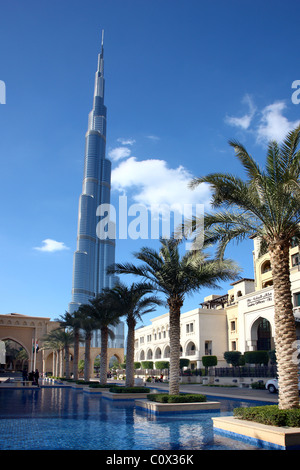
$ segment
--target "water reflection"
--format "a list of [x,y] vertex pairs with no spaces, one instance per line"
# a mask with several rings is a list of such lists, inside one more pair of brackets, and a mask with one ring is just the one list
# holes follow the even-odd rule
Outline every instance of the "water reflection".
[[[211,417],[217,414],[232,414],[232,409],[236,406],[247,406],[247,402],[240,402],[227,400],[222,402],[221,412],[217,411],[210,413],[196,413],[156,416],[143,409],[136,409],[134,401],[115,401],[103,398],[100,394],[90,394],[73,389],[56,387],[33,390],[0,390],[0,431],[2,438],[0,442],[0,449],[59,449],[114,450],[168,450],[183,449],[187,450],[200,449],[220,449],[245,448],[244,444],[224,438],[214,436],[213,427]],[[251,445],[246,448],[253,449]],[[14,432],[10,432],[13,426]]]

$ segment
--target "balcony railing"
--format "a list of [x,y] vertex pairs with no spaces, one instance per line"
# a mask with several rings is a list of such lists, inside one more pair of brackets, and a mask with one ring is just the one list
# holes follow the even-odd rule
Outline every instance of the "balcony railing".
[[196,351],[194,350],[187,350],[186,353],[187,356],[191,356],[196,354]]

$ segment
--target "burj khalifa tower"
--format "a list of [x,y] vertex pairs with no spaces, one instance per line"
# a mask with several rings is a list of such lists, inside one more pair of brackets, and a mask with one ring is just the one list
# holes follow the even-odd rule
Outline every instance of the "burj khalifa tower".
[[[69,305],[69,312],[72,313],[78,309],[81,304],[85,304],[100,293],[103,288],[113,287],[115,280],[114,276],[107,274],[107,267],[115,263],[115,239],[98,237],[96,232],[99,219],[96,214],[99,205],[110,204],[111,174],[111,162],[105,157],[106,149],[106,136],[107,110],[104,104],[104,90],[105,86],[104,73],[104,53],[103,40],[104,32],[102,31],[101,51],[98,57],[98,65],[95,77],[93,107],[89,114],[88,127],[86,134],[84,170],[82,190],[79,201],[77,243],[77,248],[74,254],[73,271],[72,300]],[[115,330],[115,341],[109,347],[124,347],[124,326],[122,322]],[[92,342],[92,346],[98,346],[97,333]]]

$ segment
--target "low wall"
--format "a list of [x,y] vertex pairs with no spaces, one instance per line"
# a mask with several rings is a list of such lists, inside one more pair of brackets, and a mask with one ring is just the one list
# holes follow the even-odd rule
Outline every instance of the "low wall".
[[[263,377],[208,377],[210,385],[211,384],[220,385],[235,386],[242,387],[240,388],[246,387],[250,387],[252,383],[256,382],[261,381],[265,384],[267,382],[268,378]],[[202,378],[205,379],[205,377]]]

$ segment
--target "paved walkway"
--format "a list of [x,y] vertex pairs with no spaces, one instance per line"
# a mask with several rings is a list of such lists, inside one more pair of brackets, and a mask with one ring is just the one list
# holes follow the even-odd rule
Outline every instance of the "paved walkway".
[[[198,393],[211,396],[215,396],[251,400],[265,401],[267,402],[278,403],[278,394],[271,394],[266,390],[258,390],[250,388],[228,387],[214,386],[210,386],[199,384],[180,384],[180,391],[188,393]],[[145,384],[152,388],[169,391],[169,383],[161,383],[156,383]],[[9,388],[16,388],[16,383],[12,382],[0,383],[0,389]],[[56,385],[45,384],[41,379],[41,387],[54,386]],[[120,385],[125,383],[122,381],[117,381]],[[23,387],[26,388],[33,388],[31,387]],[[108,380],[109,383],[112,380]],[[36,386],[32,387],[36,389]]]
[[[272,394],[267,390],[258,390],[250,388],[228,387],[209,386],[198,384],[180,384],[180,392],[195,393],[201,393],[205,395],[234,398],[251,400],[255,400],[271,402],[278,403],[278,394]],[[165,389],[167,392],[169,384],[159,383],[154,384],[152,383],[148,385],[154,388]]]

